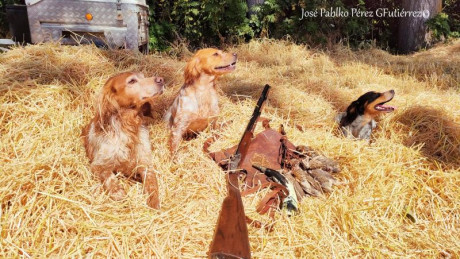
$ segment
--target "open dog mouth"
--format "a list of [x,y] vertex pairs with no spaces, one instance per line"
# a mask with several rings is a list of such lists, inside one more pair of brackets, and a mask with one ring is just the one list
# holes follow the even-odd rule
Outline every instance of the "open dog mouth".
[[220,66],[214,68],[217,70],[231,70],[235,69],[236,65],[236,61],[234,61],[234,62],[230,64],[225,66]]
[[397,108],[394,106],[386,105],[384,105],[388,102],[392,100],[392,99],[389,100],[385,102],[380,103],[374,106],[374,109],[378,111],[385,112],[391,112],[395,110]]

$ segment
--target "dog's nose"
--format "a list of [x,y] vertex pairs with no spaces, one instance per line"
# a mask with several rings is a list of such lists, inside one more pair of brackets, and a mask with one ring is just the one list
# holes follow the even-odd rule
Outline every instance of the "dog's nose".
[[161,77],[155,77],[155,82],[159,84],[163,84],[164,83],[164,79]]

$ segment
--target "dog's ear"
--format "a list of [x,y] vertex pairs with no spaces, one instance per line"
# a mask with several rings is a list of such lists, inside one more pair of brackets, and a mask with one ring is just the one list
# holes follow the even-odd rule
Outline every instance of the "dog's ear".
[[360,100],[356,105],[356,109],[358,114],[360,115],[364,114],[365,109],[365,105],[366,106],[368,102],[367,101],[363,104]]
[[340,124],[342,126],[346,126],[350,124],[355,120],[362,110],[362,112],[364,112],[364,108],[363,106],[359,100],[355,100],[357,101],[354,101],[347,107],[346,116],[345,116],[341,119]]
[[110,118],[111,115],[116,112],[119,108],[119,106],[115,98],[117,91],[114,85],[114,81],[111,77],[105,84],[100,94],[96,104],[96,109],[100,119],[103,123]]
[[185,68],[184,76],[185,80],[185,85],[188,85],[193,84],[194,81],[199,78],[200,74],[201,74],[202,70],[200,62],[200,58],[195,56],[188,62]]
[[367,101],[366,100],[364,104],[363,101],[358,99],[358,100],[352,102],[348,108],[347,109],[347,113],[351,114],[353,113],[357,113],[355,114],[360,115],[364,114],[365,106],[367,103]]
[[352,113],[359,113],[361,104],[359,100],[355,100],[357,101],[354,101],[349,105],[347,109],[347,113],[351,114]]
[[347,108],[347,113],[349,114],[358,112],[357,111],[357,107],[358,101],[353,101]]

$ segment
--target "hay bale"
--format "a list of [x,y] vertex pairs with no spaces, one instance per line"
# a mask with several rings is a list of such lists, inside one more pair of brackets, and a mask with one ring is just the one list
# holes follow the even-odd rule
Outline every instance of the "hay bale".
[[[207,130],[194,140],[182,144],[176,162],[168,160],[166,146],[168,132],[159,118],[181,85],[184,60],[161,55],[141,56],[121,51],[104,51],[91,46],[70,47],[53,44],[43,44],[14,49],[0,55],[0,257],[126,257],[193,258],[206,256],[222,201],[226,192],[223,172],[201,151],[202,143],[214,133]],[[220,100],[222,121],[232,121],[211,148],[216,151],[237,144],[255,104],[252,93],[258,93],[266,82],[274,87],[263,116],[271,119],[273,125],[283,124],[292,143],[304,143],[340,162],[342,173],[336,176],[343,184],[323,198],[305,198],[300,204],[301,215],[289,218],[284,213],[277,213],[275,231],[268,233],[261,229],[249,228],[253,258],[374,257],[435,257],[458,254],[459,219],[460,171],[441,160],[433,160],[422,151],[406,142],[407,129],[416,129],[429,121],[418,119],[405,122],[411,115],[404,108],[381,119],[374,144],[343,139],[334,135],[334,116],[339,106],[368,90],[396,89],[396,97],[392,102],[401,108],[424,104],[435,110],[450,109],[442,117],[453,123],[460,123],[458,92],[452,85],[452,76],[444,77],[441,73],[443,67],[453,70],[450,75],[458,74],[460,66],[439,62],[423,71],[429,78],[420,77],[419,69],[388,73],[386,69],[365,61],[375,59],[375,50],[362,51],[358,60],[353,52],[329,53],[277,41],[259,41],[234,47],[240,58],[237,70],[219,81],[223,92]],[[148,76],[160,75],[166,78],[167,90],[155,103],[156,114],[150,128],[154,163],[159,174],[162,210],[156,211],[147,208],[141,184],[121,178],[129,197],[121,202],[113,201],[105,194],[98,180],[91,174],[79,136],[82,128],[91,117],[95,94],[110,75],[127,70],[140,70]],[[443,143],[428,143],[437,136],[429,129],[420,133],[419,141],[441,152],[441,158],[453,155],[456,145],[454,132],[447,134]],[[259,219],[253,208],[263,193],[245,198],[246,212],[252,218]],[[408,64],[421,60],[418,56],[405,56]],[[449,52],[450,60],[458,60],[459,52]],[[451,45],[429,51],[450,51]],[[304,132],[297,130],[295,124],[302,122]],[[415,224],[406,218],[408,213],[416,219]],[[444,86],[442,92],[433,85]],[[395,57],[385,53],[385,57]]]

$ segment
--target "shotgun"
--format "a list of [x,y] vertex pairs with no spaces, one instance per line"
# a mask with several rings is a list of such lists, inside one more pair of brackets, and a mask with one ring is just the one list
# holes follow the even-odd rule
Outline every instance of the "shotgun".
[[240,163],[244,160],[253,136],[253,132],[261,112],[262,107],[268,96],[270,86],[266,84],[259,99],[250,120],[234,154],[230,159],[228,166],[228,171],[226,175],[227,181],[227,187],[228,193],[223,202],[210,248],[209,255],[210,258],[228,259],[241,258],[248,259],[251,257],[249,240],[245,212],[239,188],[238,175]]

